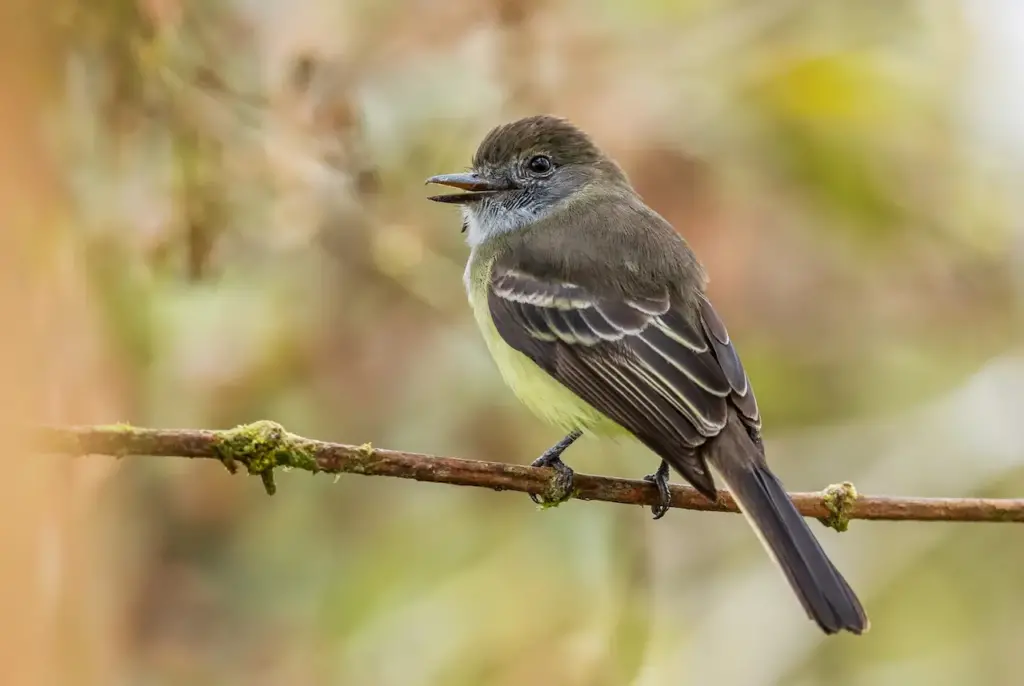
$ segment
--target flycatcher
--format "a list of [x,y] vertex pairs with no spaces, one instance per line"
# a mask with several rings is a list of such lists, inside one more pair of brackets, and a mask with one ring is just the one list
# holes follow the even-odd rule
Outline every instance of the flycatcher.
[[554,468],[563,498],[570,492],[572,472],[561,460],[561,453],[585,432],[601,436],[632,435],[663,459],[656,473],[646,477],[658,486],[662,503],[653,509],[657,519],[669,508],[668,476],[670,467],[711,500],[717,499],[713,471],[721,477],[810,616],[826,633],[866,631],[870,624],[857,597],[829,559],[766,461],[760,433],[761,423],[752,388],[725,326],[705,294],[706,278],[702,267],[682,237],[635,193],[621,168],[598,149],[587,135],[562,118],[535,116],[497,127],[486,136],[475,153],[470,172],[435,176],[427,181],[465,191],[429,199],[461,206],[470,255],[464,278],[472,310],[504,380],[532,411],[568,434],[532,464]]

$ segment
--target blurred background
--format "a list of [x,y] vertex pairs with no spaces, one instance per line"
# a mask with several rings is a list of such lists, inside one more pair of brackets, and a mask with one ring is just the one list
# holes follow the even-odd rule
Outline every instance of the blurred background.
[[[1024,309],[1024,9],[1015,0],[858,2],[854,0],[696,0],[264,1],[117,0],[101,3],[7,1],[0,16],[3,106],[0,110],[0,309],[0,404],[5,424],[130,422],[148,426],[224,428],[265,417],[319,439],[524,464],[561,437],[529,416],[502,385],[469,316],[460,276],[466,255],[456,211],[425,201],[424,177],[463,168],[488,128],[524,114],[551,112],[572,118],[623,164],[641,195],[685,235],[711,272],[711,293],[742,353],[762,406],[770,460],[790,489],[811,490],[846,479],[872,494],[1020,497],[1024,492],[1022,313]],[[280,474],[273,499],[254,480],[186,460],[40,457],[8,431],[0,545],[0,659],[10,684],[350,684],[355,686],[1020,684],[1024,641],[1024,526],[855,522],[845,535],[813,526],[866,604],[874,625],[865,637],[819,635],[740,517],[679,511],[654,524],[645,509],[577,501],[542,513],[523,495],[376,478]],[[581,471],[636,477],[654,471],[655,458],[640,448],[583,441],[569,459]]]

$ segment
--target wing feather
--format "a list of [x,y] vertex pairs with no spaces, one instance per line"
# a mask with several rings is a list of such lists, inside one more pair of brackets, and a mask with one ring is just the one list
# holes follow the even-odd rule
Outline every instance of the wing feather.
[[621,340],[625,334],[606,319],[602,313],[595,308],[592,307],[581,310],[580,314],[585,323],[592,332],[600,339],[606,341],[614,341]]
[[723,398],[731,393],[732,387],[725,377],[714,356],[706,349],[700,353],[680,344],[658,327],[647,327],[637,338],[647,346],[636,345],[638,351],[647,347],[676,368],[694,383],[709,393]]
[[613,300],[604,298],[596,302],[596,309],[605,320],[620,332],[629,335],[638,334],[651,322],[652,316],[632,307],[625,300]]
[[706,337],[710,343],[719,364],[729,382],[732,392],[729,397],[733,405],[738,409],[743,420],[755,442],[759,442],[761,423],[759,411],[750,382],[724,324],[708,299],[702,296],[700,304],[702,322]]

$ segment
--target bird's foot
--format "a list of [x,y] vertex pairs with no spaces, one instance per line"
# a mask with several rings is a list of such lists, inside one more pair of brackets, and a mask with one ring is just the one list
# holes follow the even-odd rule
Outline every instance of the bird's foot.
[[532,467],[548,467],[554,470],[555,474],[542,495],[529,494],[534,503],[547,507],[557,506],[572,497],[574,472],[561,459],[561,454],[583,434],[578,430],[574,430],[532,463]]
[[671,500],[671,495],[668,482],[670,473],[668,462],[662,461],[659,467],[655,473],[645,476],[644,480],[654,483],[658,489],[660,500],[658,504],[651,506],[654,520],[658,520],[664,516],[670,508]]

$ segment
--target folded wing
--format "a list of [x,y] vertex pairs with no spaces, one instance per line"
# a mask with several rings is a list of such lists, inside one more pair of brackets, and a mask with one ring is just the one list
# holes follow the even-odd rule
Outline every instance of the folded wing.
[[722,322],[707,299],[701,298],[698,307],[674,301],[668,290],[627,298],[598,294],[577,284],[543,279],[521,270],[497,266],[493,271],[487,300],[495,326],[505,342],[525,355],[591,405],[627,429],[676,468],[686,479],[711,498],[716,488],[710,471],[696,449],[725,428],[730,403],[738,409],[753,437],[758,437],[760,420],[750,384]]

